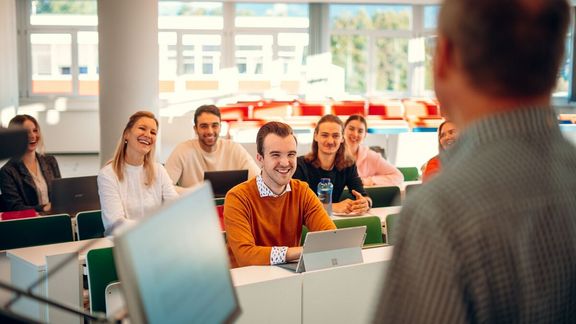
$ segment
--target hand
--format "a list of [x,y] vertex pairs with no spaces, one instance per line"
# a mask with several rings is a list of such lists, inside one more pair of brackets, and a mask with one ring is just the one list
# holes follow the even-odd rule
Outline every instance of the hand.
[[370,206],[367,198],[363,196],[355,190],[352,190],[352,194],[355,196],[355,200],[352,203],[351,209],[353,213],[357,213],[359,214],[367,212],[370,208]]
[[286,254],[286,260],[287,262],[297,260],[299,259],[303,249],[302,247],[289,247]]
[[334,202],[332,205],[332,211],[336,213],[348,214],[352,212],[352,206],[354,201],[350,199],[346,199],[335,204]]
[[49,212],[51,209],[51,204],[50,202],[46,204],[42,207],[42,211],[45,212]]

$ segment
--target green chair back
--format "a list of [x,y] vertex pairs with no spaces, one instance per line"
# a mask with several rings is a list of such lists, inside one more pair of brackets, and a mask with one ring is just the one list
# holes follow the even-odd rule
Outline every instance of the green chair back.
[[396,186],[391,186],[389,187],[366,187],[365,189],[372,200],[372,207],[375,208],[379,207],[400,206],[401,202],[400,188]]
[[397,168],[404,176],[404,181],[415,181],[419,179],[419,171],[417,167],[399,167]]
[[58,243],[73,241],[74,239],[70,215],[66,214],[58,214],[60,215],[41,216],[23,219],[0,221],[0,250],[4,250],[17,248]]
[[379,244],[384,243],[382,233],[382,226],[380,218],[376,216],[369,216],[365,217],[354,217],[343,219],[339,219],[333,220],[337,228],[344,228],[362,226],[366,226],[366,237],[363,245],[375,244]]
[[[366,226],[366,237],[363,245],[378,244],[384,243],[382,233],[382,227],[380,218],[376,216],[368,216],[366,217],[354,217],[343,219],[339,219],[333,220],[337,228],[344,228],[362,226]],[[302,233],[301,241],[301,245],[303,245],[308,229],[306,226],[303,226]]]
[[114,261],[113,250],[110,246],[110,248],[95,249],[91,250],[87,253],[86,260],[88,275],[88,282],[91,312],[94,313],[99,312],[106,313],[105,294],[105,290],[108,284],[112,282],[118,281],[118,277]]
[[76,217],[78,238],[80,240],[91,239],[96,238],[100,238],[104,237],[104,231],[105,231],[102,219],[100,210],[93,211],[89,211],[79,212]]
[[[388,187],[366,187],[364,188],[372,200],[372,207],[375,208],[379,207],[400,206],[401,202],[400,188],[396,186],[390,186]],[[348,191],[347,187],[343,192],[341,197],[341,201],[347,198],[354,200],[356,198]]]
[[214,201],[215,201],[215,205],[217,206],[222,205],[224,204],[225,198],[215,198]]
[[304,244],[305,238],[309,230],[308,229],[305,225],[303,225],[301,237],[301,240],[300,245],[302,246]]
[[396,236],[394,231],[400,214],[390,214],[386,216],[386,243],[394,245],[396,241]]
[[422,184],[410,184],[405,187],[405,197],[407,198],[413,194]]

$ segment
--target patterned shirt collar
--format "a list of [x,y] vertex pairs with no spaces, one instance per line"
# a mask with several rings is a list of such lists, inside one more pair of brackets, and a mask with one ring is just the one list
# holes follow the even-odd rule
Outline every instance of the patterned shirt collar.
[[291,191],[291,187],[289,182],[284,191],[280,194],[275,194],[264,182],[262,175],[258,175],[256,178],[256,182],[260,197],[262,198],[267,197],[279,197],[285,194],[286,193]]
[[556,114],[552,108],[540,107],[523,107],[491,116],[475,122],[462,132],[461,136],[452,148],[440,154],[442,162],[449,161],[455,156],[459,155],[458,151],[473,149],[476,147],[500,141],[505,138],[539,138],[553,134],[561,135]]

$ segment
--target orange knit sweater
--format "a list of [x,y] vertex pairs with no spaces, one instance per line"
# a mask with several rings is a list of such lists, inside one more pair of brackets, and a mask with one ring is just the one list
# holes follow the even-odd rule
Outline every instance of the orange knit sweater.
[[327,230],[336,228],[313,191],[309,189],[307,183],[292,179],[290,183],[291,191],[286,193],[279,197],[260,197],[255,177],[230,190],[225,198],[224,211],[224,219],[227,236],[228,247],[232,267],[255,265],[270,265],[270,259],[271,247],[276,246],[299,247],[302,231],[302,225],[306,225],[311,231]]

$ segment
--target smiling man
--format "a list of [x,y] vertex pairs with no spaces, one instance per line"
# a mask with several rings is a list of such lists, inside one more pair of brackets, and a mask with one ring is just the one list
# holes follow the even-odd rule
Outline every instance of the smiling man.
[[260,175],[231,189],[226,196],[224,208],[224,217],[228,244],[232,267],[277,264],[299,259],[302,250],[300,243],[303,225],[307,226],[311,231],[328,230],[336,228],[316,196],[306,183],[291,178],[296,168],[297,141],[290,126],[279,122],[270,122],[261,127],[257,135],[257,158],[262,170]]
[[204,181],[204,171],[241,170],[247,169],[249,172],[249,178],[256,176],[260,171],[254,160],[246,150],[239,144],[227,139],[219,139],[219,135],[221,127],[221,117],[219,109],[213,105],[204,105],[197,108],[194,115],[194,128],[197,138],[188,140],[178,145],[171,154],[166,162],[165,167],[174,183],[178,192],[184,191],[184,188],[190,187]]

